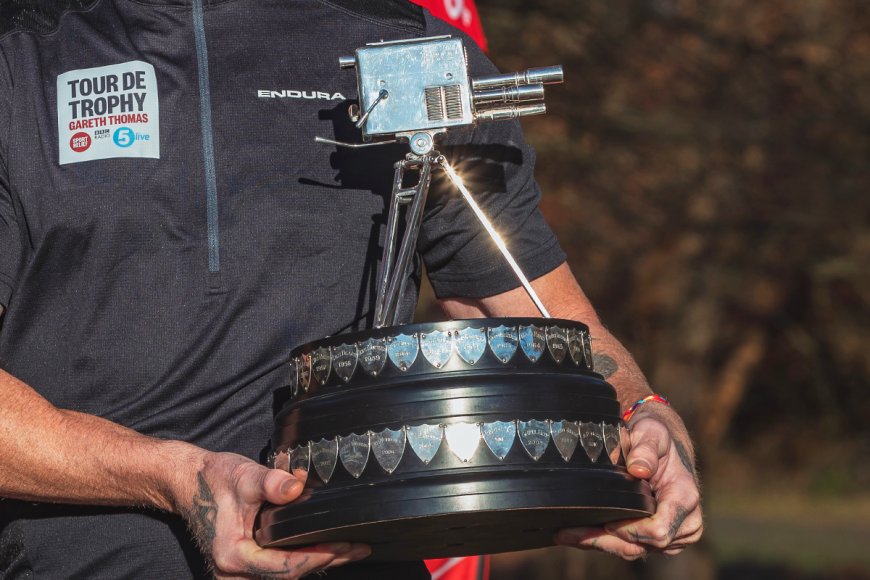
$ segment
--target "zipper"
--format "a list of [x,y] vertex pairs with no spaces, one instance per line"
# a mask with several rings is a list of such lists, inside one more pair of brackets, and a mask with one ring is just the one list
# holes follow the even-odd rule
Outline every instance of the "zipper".
[[203,149],[206,191],[207,221],[208,268],[209,274],[216,274],[220,272],[220,244],[218,210],[218,203],[210,93],[207,46],[205,36],[203,5],[203,0],[192,0],[192,10],[193,30],[195,42],[200,99],[200,115]]

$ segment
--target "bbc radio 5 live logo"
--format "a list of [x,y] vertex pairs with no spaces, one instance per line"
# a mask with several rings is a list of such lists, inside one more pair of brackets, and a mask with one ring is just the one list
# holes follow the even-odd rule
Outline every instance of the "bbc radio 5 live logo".
[[57,79],[58,132],[59,136],[59,164],[66,164],[100,159],[129,157],[159,158],[159,106],[157,85],[153,65],[140,61],[131,61],[114,65],[70,71],[59,75]]
[[[112,141],[117,147],[124,148],[129,148],[137,141],[150,141],[150,134],[136,133],[132,128],[124,126],[116,129],[112,132],[108,129],[94,131],[95,138],[107,138],[111,132]],[[81,153],[89,149],[92,142],[92,138],[90,134],[85,132],[77,132],[72,137],[70,141],[70,149],[77,153]]]

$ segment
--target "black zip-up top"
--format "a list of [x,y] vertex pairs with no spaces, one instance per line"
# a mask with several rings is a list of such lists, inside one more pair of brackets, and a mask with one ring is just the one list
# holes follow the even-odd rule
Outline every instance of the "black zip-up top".
[[[362,2],[314,0],[17,0],[0,5],[0,300],[7,312],[0,322],[0,367],[27,382],[55,406],[98,415],[152,436],[185,440],[211,450],[228,450],[261,460],[271,430],[273,391],[282,385],[282,369],[293,345],[370,325],[394,162],[408,150],[400,145],[352,151],[314,143],[315,135],[351,142],[360,138],[347,116],[348,104],[356,99],[355,74],[338,68],[338,58],[371,41],[459,33],[404,0]],[[33,506],[4,500],[0,505],[0,577],[73,578],[187,578],[204,574],[202,562],[178,517],[137,510]],[[539,193],[532,177],[533,157],[516,124],[503,123],[456,135],[442,148],[463,171],[467,183],[510,242],[515,256],[530,277],[542,275],[565,258],[537,209]],[[439,296],[487,296],[518,286],[517,282],[460,198],[436,179],[418,247]],[[468,40],[472,71],[479,75],[495,70]],[[419,271],[404,298],[405,311],[414,309]]]

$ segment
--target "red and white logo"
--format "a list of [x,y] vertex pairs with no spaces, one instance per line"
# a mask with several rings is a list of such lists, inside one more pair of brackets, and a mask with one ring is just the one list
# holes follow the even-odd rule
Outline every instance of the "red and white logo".
[[414,3],[426,8],[435,16],[444,20],[469,34],[480,46],[485,51],[487,47],[486,40],[474,0],[410,0]]
[[91,139],[90,135],[84,132],[78,132],[72,136],[69,143],[72,150],[78,153],[86,151],[91,145]]

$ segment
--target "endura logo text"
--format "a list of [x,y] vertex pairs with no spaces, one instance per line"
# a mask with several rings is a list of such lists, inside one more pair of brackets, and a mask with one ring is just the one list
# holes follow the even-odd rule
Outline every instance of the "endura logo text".
[[282,90],[258,90],[256,95],[260,98],[281,98],[304,99],[331,100],[347,100],[345,96],[338,92],[330,94],[326,92],[316,91]]

